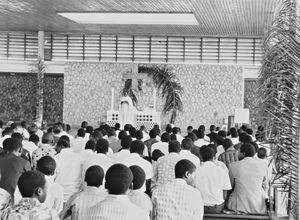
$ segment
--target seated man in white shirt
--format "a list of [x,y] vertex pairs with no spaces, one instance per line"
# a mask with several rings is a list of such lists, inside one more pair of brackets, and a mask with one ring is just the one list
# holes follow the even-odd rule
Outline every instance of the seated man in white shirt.
[[189,160],[194,163],[194,165],[198,168],[200,165],[200,159],[198,157],[191,153],[191,150],[193,146],[193,142],[190,138],[186,138],[182,140],[181,149],[180,153],[181,159],[185,159]]
[[227,191],[231,189],[231,185],[229,176],[226,170],[216,165],[213,161],[214,156],[214,152],[212,148],[207,146],[203,146],[200,150],[204,162],[198,169],[196,173],[195,184],[196,188],[201,192],[204,204],[204,213],[221,213],[225,205],[225,201],[227,196]]
[[[57,176],[56,174],[55,182],[62,186],[64,189],[64,202],[67,202],[70,197],[75,193],[79,192],[83,185],[83,159],[79,152],[74,152],[69,146],[66,140],[61,140],[57,143],[60,144],[62,148],[63,147],[61,150],[54,158],[56,160],[57,166]],[[62,142],[61,144],[59,143]]]
[[13,129],[9,127],[6,127],[2,132],[0,140],[0,148],[3,149],[3,141],[8,138],[10,138],[13,133]]
[[129,135],[124,136],[121,140],[121,144],[122,148],[119,152],[115,153],[112,157],[114,161],[114,163],[119,163],[124,160],[128,157],[129,157],[130,153],[130,147],[132,140],[131,136]]
[[168,148],[170,140],[170,134],[166,132],[162,134],[161,138],[161,142],[159,142],[152,144],[151,150],[151,154],[152,154],[154,150],[158,149],[159,150],[165,155],[167,155],[169,153]]
[[90,136],[93,132],[94,130],[92,126],[87,126],[85,130],[86,132],[85,137],[84,138],[86,142],[89,140],[90,140]]
[[98,165],[103,168],[105,174],[108,169],[113,163],[113,160],[108,156],[109,144],[107,140],[102,138],[103,139],[98,140],[96,144],[96,150],[98,158],[98,163],[93,165]]
[[172,129],[172,133],[177,136],[176,137],[176,138],[179,143],[181,143],[184,138],[181,134],[181,131],[179,127],[175,127]]
[[243,155],[244,159],[234,162],[229,165],[229,171],[230,177],[234,190],[229,197],[227,204],[228,208],[239,213],[256,214],[266,214],[267,210],[265,202],[266,196],[263,187],[264,183],[267,179],[267,171],[257,159],[254,159],[255,149],[251,144],[247,143],[241,145],[240,151]]
[[182,158],[179,154],[181,147],[179,142],[177,141],[170,141],[169,146],[169,154],[164,156],[160,157],[157,161],[154,172],[154,181],[156,186],[164,184],[171,181],[176,178],[175,177],[175,164]]
[[143,187],[145,185],[146,175],[144,171],[141,167],[135,165],[130,167],[129,167],[132,172],[133,175],[132,188],[133,189],[129,190],[128,195],[129,198],[132,203],[140,207],[146,211],[149,215],[151,218],[152,210],[152,202],[148,195],[144,192]]
[[149,216],[147,212],[141,208],[131,203],[127,195],[126,195],[132,182],[133,178],[132,172],[130,170],[127,166],[120,164],[115,164],[109,168],[106,174],[105,179],[105,187],[108,191],[109,195],[102,201],[87,210],[85,217],[82,219],[89,220],[99,219],[114,220],[120,219],[125,220],[150,220]]
[[202,220],[203,218],[203,203],[201,193],[196,189],[191,185],[193,185],[196,168],[192,162],[188,160],[180,160],[175,166],[175,175],[176,179],[172,180],[172,181],[158,187],[154,190],[152,195],[153,207],[153,215],[155,220],[168,220],[166,219],[179,220],[189,219]]
[[71,220],[83,220],[87,210],[91,207],[95,205],[99,202],[105,199],[108,194],[106,190],[101,187],[103,182],[104,174],[104,170],[100,166],[96,165],[88,168],[85,174],[85,181],[88,185],[80,192],[75,194],[70,198],[66,204],[61,216],[65,218],[71,214]]
[[56,163],[54,159],[50,156],[43,156],[37,163],[37,170],[43,173],[47,182],[48,186],[47,197],[44,203],[46,205],[50,208],[56,210],[58,214],[63,208],[63,201],[64,191],[62,187],[58,184],[54,182],[55,173],[56,167]]
[[145,147],[145,146],[144,142],[137,140],[136,140],[131,143],[130,150],[131,154],[126,158],[122,161],[119,163],[121,163],[128,166],[129,167],[133,165],[136,165],[141,167],[144,171],[146,175],[146,180],[148,180],[146,184],[148,190],[150,186],[150,180],[154,175],[154,173],[153,168],[151,163],[143,158],[143,154]]
[[81,129],[78,129],[77,133],[77,137],[72,141],[71,142],[71,148],[72,148],[74,152],[79,152],[84,150],[85,149],[85,145],[87,141],[85,138],[86,132],[83,128],[79,128]]

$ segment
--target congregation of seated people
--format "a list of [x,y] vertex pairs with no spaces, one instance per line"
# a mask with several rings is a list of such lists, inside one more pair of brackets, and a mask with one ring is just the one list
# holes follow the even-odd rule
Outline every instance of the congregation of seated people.
[[269,185],[272,177],[272,169],[268,158],[270,151],[260,144],[264,137],[262,126],[255,136],[252,129],[244,125],[240,129],[230,128],[227,132],[212,124],[208,132],[203,124],[198,129],[188,126],[184,137],[179,127],[168,124],[162,132],[157,124],[149,132],[144,125],[138,130],[127,123],[122,131],[118,122],[114,127],[104,124],[96,128],[83,121],[75,134],[69,125],[59,122],[50,127],[41,127],[40,123],[9,122],[5,125],[0,120],[0,131],[2,135],[0,139],[0,215],[2,220],[17,219],[58,219],[91,220],[95,219],[118,220],[142,220],[147,219],[162,220],[203,219],[204,213],[245,214],[266,215]]

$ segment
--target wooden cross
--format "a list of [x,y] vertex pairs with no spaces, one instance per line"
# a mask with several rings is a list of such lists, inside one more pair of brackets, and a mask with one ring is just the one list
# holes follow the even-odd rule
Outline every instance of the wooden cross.
[[138,65],[134,65],[134,66],[131,72],[127,72],[123,74],[123,79],[128,80],[126,79],[130,79],[132,80],[132,84],[131,84],[133,89],[137,90],[138,84],[138,80],[143,79],[144,79],[148,78],[148,74],[144,73],[138,73]]

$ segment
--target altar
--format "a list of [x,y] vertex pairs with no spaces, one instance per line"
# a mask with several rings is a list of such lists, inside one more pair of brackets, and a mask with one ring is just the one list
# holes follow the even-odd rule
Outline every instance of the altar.
[[[155,112],[156,104],[156,91],[154,91],[154,95],[153,106],[145,108],[143,111],[139,111],[135,109],[131,111],[133,118],[132,123],[131,123],[136,129],[140,129],[140,128],[143,124],[149,132],[152,129],[154,125],[158,125],[161,126],[161,113],[156,111]],[[121,127],[121,128],[125,125],[123,124],[122,123],[121,116],[121,112],[120,112],[121,108],[119,108],[120,110],[114,110],[114,104],[113,106],[114,100],[114,89],[112,89],[112,91],[111,96],[112,94],[111,103],[111,109],[107,111],[107,118],[106,123],[112,127],[115,126],[116,123],[120,123]]]

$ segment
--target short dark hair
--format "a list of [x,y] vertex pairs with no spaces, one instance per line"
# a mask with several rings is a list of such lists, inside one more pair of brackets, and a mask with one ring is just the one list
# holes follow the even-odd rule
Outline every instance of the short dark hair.
[[129,149],[132,142],[132,139],[130,135],[127,135],[122,138],[124,139],[121,139],[121,143],[122,149]]
[[140,167],[136,165],[134,165],[129,167],[133,175],[132,185],[132,189],[135,190],[139,189],[144,185],[146,177],[146,175],[143,169]]
[[90,135],[90,139],[95,141],[96,142],[103,137],[102,133],[98,130],[94,130],[92,134]]
[[204,130],[198,130],[198,137],[199,139],[203,139],[205,135],[205,134]]
[[266,158],[267,154],[267,152],[266,148],[262,147],[260,147],[257,152],[257,154],[258,158],[262,159]]
[[4,123],[1,119],[0,121],[0,128],[2,128],[4,124]]
[[14,122],[13,123],[12,122],[10,126],[12,129],[16,129],[18,125],[16,125],[18,124]]
[[21,121],[21,127],[26,128],[27,124],[27,122],[25,121]]
[[143,124],[141,127],[140,125],[140,129],[141,131],[146,130],[146,128]]
[[70,140],[69,136],[65,135],[63,135],[58,139],[61,140],[66,140],[70,145]]
[[255,154],[255,149],[253,145],[249,143],[245,143],[241,145],[240,152],[245,154],[243,155],[246,157],[253,157]]
[[39,187],[44,189],[46,182],[44,174],[38,171],[26,171],[28,172],[24,172],[20,177],[18,181],[18,187],[22,197],[32,197],[34,194],[37,188],[39,188]]
[[118,139],[121,140],[126,136],[127,136],[127,132],[123,130],[121,130],[118,135]]
[[227,138],[225,140],[224,138],[223,145],[222,143],[224,150],[226,150],[231,147],[233,146],[233,144],[231,140],[232,139]]
[[130,146],[130,152],[133,153],[137,153],[141,155],[143,155],[143,152],[145,148],[145,146],[144,142],[143,142],[139,140],[136,140],[132,141],[132,142]]
[[197,139],[197,135],[195,133],[192,132],[188,133],[188,134],[186,138],[189,138],[193,141],[191,142],[195,142]]
[[182,149],[189,150],[191,150],[193,146],[193,141],[189,138],[184,138],[182,141],[181,145]]
[[119,130],[120,128],[120,123],[116,123],[114,127],[115,127],[116,130]]
[[226,138],[227,134],[225,130],[221,130],[218,132],[218,136],[221,137]]
[[136,128],[135,127],[131,127],[129,130],[129,135],[130,133],[131,137],[136,137]]
[[168,149],[169,153],[173,152],[178,153],[180,152],[181,146],[179,142],[177,141],[170,141],[169,144]]
[[105,187],[111,195],[112,194],[118,195],[123,194],[127,193],[126,192],[129,188],[131,184],[133,179],[133,175],[130,169],[126,166],[122,164],[113,164],[107,171],[105,177]]
[[252,135],[253,135],[253,130],[251,128],[247,128],[246,131],[247,134]]
[[93,165],[95,166],[90,166],[86,171],[85,176],[85,180],[87,184],[87,186],[93,186],[98,187],[102,185],[104,177],[104,172],[103,168],[97,165]]
[[71,128],[70,124],[66,124],[66,130],[67,132],[71,130]]
[[87,121],[83,121],[81,124],[81,128],[86,128],[88,126],[88,122]]
[[177,141],[177,136],[176,135],[172,133],[171,135],[170,133],[170,141]]
[[171,126],[167,126],[166,128],[166,132],[170,134],[172,133],[172,127]]
[[33,142],[36,143],[34,142],[39,142],[40,141],[39,136],[35,134],[31,134],[29,138],[29,141]]
[[45,175],[50,176],[54,175],[56,167],[56,163],[54,159],[50,156],[45,156],[41,158],[37,161],[37,170],[41,172]]
[[212,132],[216,130],[216,126],[215,125],[211,125],[210,128],[211,133]]
[[48,144],[53,143],[54,139],[54,137],[52,133],[45,133],[42,137],[42,143],[44,144]]
[[158,149],[155,149],[152,153],[152,159],[153,161],[157,161],[160,157],[164,156],[164,152],[163,154],[162,151]]
[[181,130],[177,127],[173,127],[172,130],[173,135],[174,134],[178,134],[180,131]]
[[8,135],[13,133],[13,129],[10,127],[6,127],[2,132],[2,136]]
[[157,134],[157,133],[155,129],[151,129],[149,133],[150,138],[156,138]]
[[92,134],[94,129],[93,128],[92,126],[87,126],[86,129],[86,133]]
[[208,161],[212,160],[215,154],[214,149],[211,147],[207,145],[208,146],[202,146],[200,149],[200,153],[204,162],[207,161]]
[[236,129],[237,128],[231,127],[230,129],[230,133],[232,138],[237,138],[238,137],[238,133]]
[[182,178],[186,176],[186,172],[190,173],[190,174],[194,172],[196,169],[196,167],[191,161],[184,159],[176,163],[175,168],[175,177],[178,178]]
[[143,138],[143,132],[141,130],[137,130],[139,131],[136,131],[135,135],[137,140],[142,140]]
[[16,132],[14,133],[13,133],[11,137],[19,140],[22,142],[23,141],[23,137],[20,133]]
[[109,143],[106,139],[102,138],[98,140],[96,144],[96,149],[97,153],[101,153],[106,154],[108,151],[109,147]]
[[79,128],[81,129],[78,129],[77,134],[78,137],[83,137],[81,138],[85,137],[86,132],[83,128]]
[[67,140],[63,139],[59,139],[56,145],[57,146],[61,146],[63,148],[69,148],[70,146],[70,144]]
[[3,149],[8,152],[18,151],[21,147],[22,149],[22,144],[20,140],[13,138],[8,138],[4,140],[3,143]]
[[189,126],[188,125],[187,130],[193,130],[193,126]]
[[87,142],[85,146],[86,151],[88,149],[89,149],[93,151],[95,151],[96,147],[96,145],[95,141],[91,140],[87,141]]
[[131,124],[125,124],[124,129],[125,131],[129,131],[132,126]]
[[108,137],[115,136],[116,136],[116,133],[114,128],[110,128],[108,131]]
[[259,148],[257,143],[252,141],[253,142],[249,142],[254,148],[255,149],[255,153],[257,153],[258,149]]
[[170,134],[166,132],[164,132],[161,136],[161,141],[164,142],[169,142],[170,140]]

